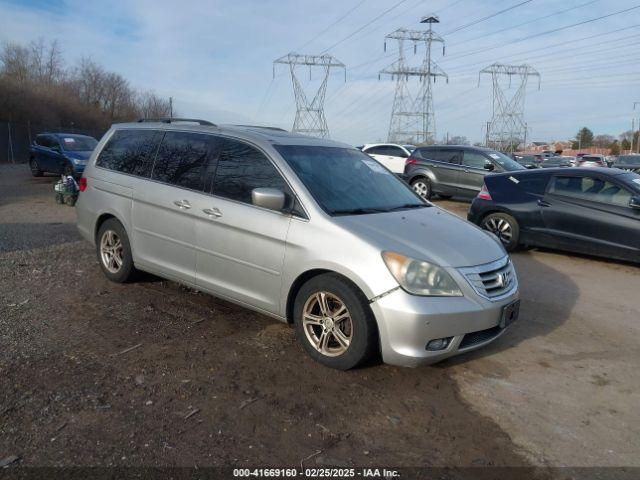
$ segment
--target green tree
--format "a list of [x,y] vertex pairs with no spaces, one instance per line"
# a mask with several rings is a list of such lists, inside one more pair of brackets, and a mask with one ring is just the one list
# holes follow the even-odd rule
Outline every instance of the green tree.
[[594,136],[593,132],[587,127],[582,127],[579,131],[576,136],[574,141],[572,143],[572,148],[577,149],[589,147],[593,144]]
[[620,143],[620,146],[622,150],[629,150],[631,146],[631,144],[629,140],[625,138],[623,138]]
[[611,155],[619,155],[620,153],[620,145],[618,141],[616,140],[614,140],[609,146]]

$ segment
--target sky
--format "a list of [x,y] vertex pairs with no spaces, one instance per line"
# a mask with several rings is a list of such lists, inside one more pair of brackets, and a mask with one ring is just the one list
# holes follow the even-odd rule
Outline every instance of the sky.
[[[439,81],[434,85],[434,104],[438,137],[462,135],[473,141],[483,141],[485,124],[492,116],[492,78],[478,75],[481,69],[496,62],[532,66],[541,75],[540,90],[536,79],[530,79],[526,91],[525,116],[531,141],[563,140],[574,136],[580,127],[587,126],[597,133],[616,135],[631,128],[631,119],[640,117],[640,104],[633,111],[634,102],[640,102],[640,0],[336,0],[112,0],[108,2],[77,0],[0,0],[0,42],[27,43],[35,39],[58,40],[69,65],[86,56],[127,78],[133,87],[173,98],[175,109],[184,117],[204,118],[219,123],[251,123],[291,128],[296,110],[289,69],[281,64],[274,69],[272,61],[290,52],[311,54],[330,53],[346,65],[346,82],[344,72],[335,69],[329,77],[325,111],[331,137],[354,145],[386,140],[396,82],[377,73],[397,59],[397,46],[389,41],[384,52],[384,37],[398,28],[421,29],[420,17],[435,13],[441,22],[433,28],[446,40],[446,56],[436,47],[432,57],[449,76],[449,82]],[[309,97],[318,86],[321,72],[300,68],[299,78]],[[407,61],[417,66],[425,54],[409,45],[406,52]],[[515,91],[517,82],[502,84],[508,96]]]

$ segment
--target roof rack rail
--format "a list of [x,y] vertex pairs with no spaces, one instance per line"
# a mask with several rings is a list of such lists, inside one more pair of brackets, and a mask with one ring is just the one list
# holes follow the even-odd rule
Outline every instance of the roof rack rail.
[[190,122],[197,123],[204,126],[212,126],[216,127],[217,125],[213,123],[206,120],[197,119],[181,118],[174,118],[164,117],[162,118],[142,118],[137,121],[139,123],[144,123],[148,122],[157,123],[165,123],[170,124],[176,122]]
[[276,131],[280,131],[287,132],[287,130],[279,127],[266,126],[254,125],[236,124],[233,126],[240,127],[251,128],[264,129]]

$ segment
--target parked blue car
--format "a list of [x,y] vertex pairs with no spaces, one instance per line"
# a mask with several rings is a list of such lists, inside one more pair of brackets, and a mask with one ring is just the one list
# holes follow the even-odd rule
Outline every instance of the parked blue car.
[[60,133],[45,133],[37,135],[30,148],[30,154],[29,163],[32,175],[36,177],[41,176],[45,173],[53,173],[77,176],[81,175],[92,152],[98,143],[96,139],[85,135]]

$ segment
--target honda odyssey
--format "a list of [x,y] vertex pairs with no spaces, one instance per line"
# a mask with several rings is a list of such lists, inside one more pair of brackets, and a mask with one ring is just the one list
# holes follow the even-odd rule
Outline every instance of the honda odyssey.
[[519,313],[518,284],[514,268],[498,238],[424,200],[380,163],[353,147],[327,140],[307,137],[265,127],[218,126],[205,121],[178,121],[174,119],[114,125],[99,143],[81,179],[77,206],[78,226],[83,237],[94,244],[102,271],[112,282],[129,282],[140,269],[228,300],[294,325],[297,337],[311,357],[329,367],[347,370],[380,353],[386,363],[411,366],[432,362],[485,345],[500,336]]

